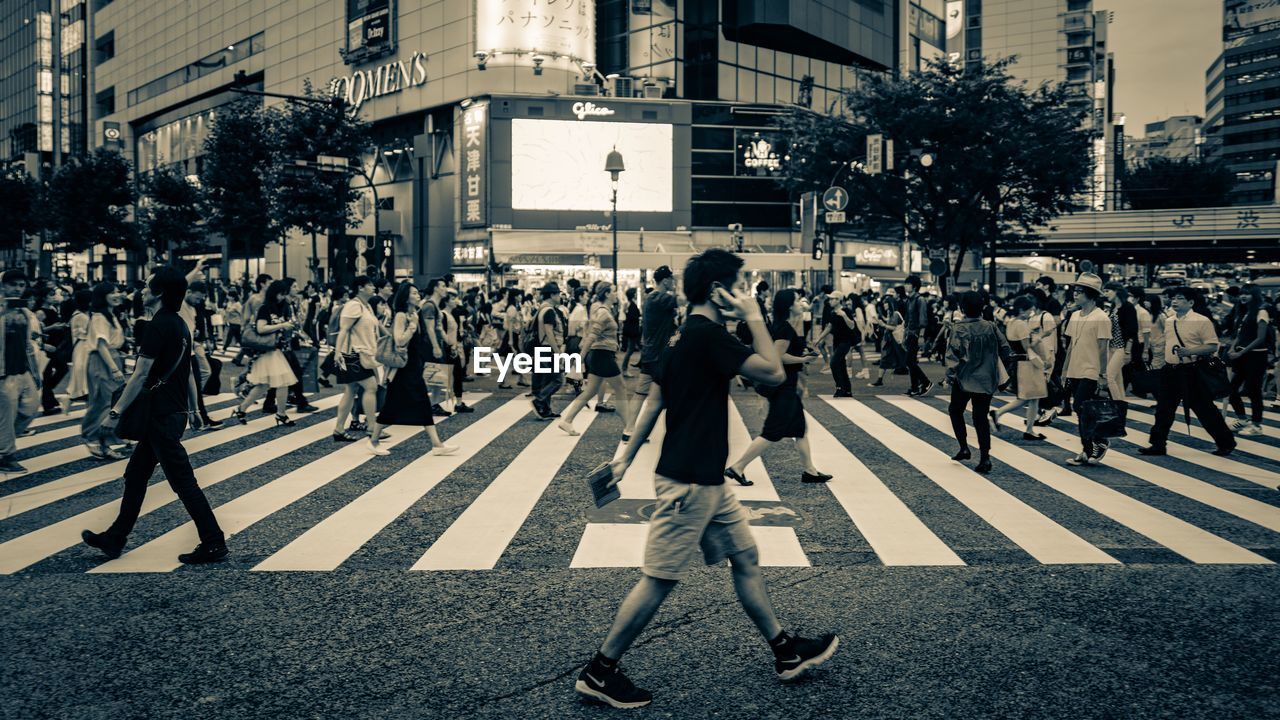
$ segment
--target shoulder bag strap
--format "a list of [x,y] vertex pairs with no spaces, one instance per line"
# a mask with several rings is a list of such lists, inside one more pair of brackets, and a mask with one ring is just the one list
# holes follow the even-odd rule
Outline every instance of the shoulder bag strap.
[[165,375],[154,385],[149,388],[144,388],[152,392],[168,381],[182,364],[182,356],[188,349],[187,339],[184,338],[178,354],[177,360]]

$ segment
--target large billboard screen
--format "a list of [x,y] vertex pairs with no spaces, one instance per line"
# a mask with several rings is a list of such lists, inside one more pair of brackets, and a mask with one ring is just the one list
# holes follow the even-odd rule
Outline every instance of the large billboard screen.
[[494,53],[538,52],[547,54],[555,53],[584,61],[595,61],[595,0],[560,1],[534,0],[476,0],[476,49]]
[[1280,30],[1280,0],[1224,0],[1224,19],[1223,40],[1233,45],[1238,44],[1257,34]]
[[615,147],[622,154],[626,168],[619,181],[618,210],[622,212],[671,212],[673,208],[673,130],[671,125],[657,123],[603,122],[517,118],[512,120],[512,209],[521,210],[562,211],[611,210],[611,192],[608,174],[604,170],[606,156]]

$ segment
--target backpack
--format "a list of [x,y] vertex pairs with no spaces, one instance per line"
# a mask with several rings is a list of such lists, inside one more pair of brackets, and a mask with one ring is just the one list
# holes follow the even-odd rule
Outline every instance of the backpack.
[[540,344],[539,329],[539,319],[550,309],[551,315],[548,324],[554,327],[559,321],[559,313],[553,308],[539,308],[532,319],[526,323],[521,335],[520,346],[521,351],[527,354],[532,354],[535,348]]

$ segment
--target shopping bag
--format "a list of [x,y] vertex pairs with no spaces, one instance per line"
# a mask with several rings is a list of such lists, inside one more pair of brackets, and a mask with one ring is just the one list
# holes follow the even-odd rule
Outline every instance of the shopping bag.
[[1131,387],[1134,394],[1139,396],[1152,395],[1157,395],[1161,385],[1161,379],[1162,371],[1159,369],[1142,369],[1133,371],[1131,378]]
[[448,399],[452,385],[451,378],[453,366],[449,364],[439,363],[424,363],[423,378],[430,396],[430,401],[433,405],[442,403]]
[[1084,401],[1078,408],[1080,428],[1082,437],[1091,438],[1111,438],[1124,437],[1126,433],[1127,402],[1101,398]]

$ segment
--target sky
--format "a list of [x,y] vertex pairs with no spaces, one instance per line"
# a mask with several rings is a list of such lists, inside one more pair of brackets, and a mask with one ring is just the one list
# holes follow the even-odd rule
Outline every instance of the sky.
[[1115,111],[1126,114],[1127,135],[1143,137],[1145,124],[1176,115],[1204,115],[1205,71],[1221,51],[1222,0],[1095,0],[1094,9],[1114,11],[1116,17],[1108,29],[1108,47],[1115,55],[1116,66]]

